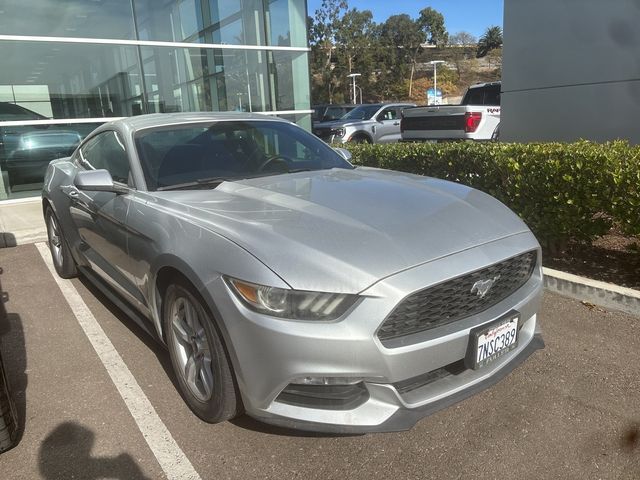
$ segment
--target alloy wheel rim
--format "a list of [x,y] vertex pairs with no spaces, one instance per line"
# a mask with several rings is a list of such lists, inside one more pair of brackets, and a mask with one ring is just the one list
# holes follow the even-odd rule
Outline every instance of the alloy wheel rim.
[[197,310],[191,301],[184,297],[179,297],[173,303],[171,310],[171,334],[173,338],[173,347],[180,373],[192,394],[200,401],[205,402],[212,398],[213,390],[213,376],[211,354],[207,334]]
[[58,266],[62,266],[62,242],[57,223],[52,215],[49,218],[49,227],[48,231],[49,237],[49,243],[54,261]]

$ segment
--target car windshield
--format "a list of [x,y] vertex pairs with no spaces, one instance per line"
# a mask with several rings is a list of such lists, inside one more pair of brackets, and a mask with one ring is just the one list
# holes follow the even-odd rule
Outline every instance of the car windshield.
[[344,115],[341,119],[346,120],[364,120],[371,119],[376,113],[380,109],[381,105],[360,105]]
[[175,125],[143,130],[135,136],[136,149],[149,190],[164,190],[214,185],[224,180],[235,180],[260,176],[336,168],[352,169],[352,165],[321,140],[292,124],[268,120],[226,121],[203,124]]

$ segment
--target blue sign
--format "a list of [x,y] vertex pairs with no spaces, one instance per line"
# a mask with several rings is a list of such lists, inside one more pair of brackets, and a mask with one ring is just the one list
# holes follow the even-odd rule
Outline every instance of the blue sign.
[[442,92],[439,88],[436,92],[433,88],[428,88],[426,94],[427,92],[427,103],[432,105],[435,104],[441,104],[442,102]]

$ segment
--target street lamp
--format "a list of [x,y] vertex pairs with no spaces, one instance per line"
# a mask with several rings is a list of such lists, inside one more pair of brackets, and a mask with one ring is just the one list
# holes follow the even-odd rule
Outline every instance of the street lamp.
[[[434,104],[437,104],[437,64],[439,64],[446,63],[442,60],[434,60],[429,62],[429,64],[433,65],[434,69]],[[427,97],[427,103],[429,103],[429,99]]]
[[356,99],[357,101],[356,94],[356,77],[361,76],[361,74],[359,73],[352,73],[346,76],[349,78],[352,78],[353,92],[353,104],[356,104]]

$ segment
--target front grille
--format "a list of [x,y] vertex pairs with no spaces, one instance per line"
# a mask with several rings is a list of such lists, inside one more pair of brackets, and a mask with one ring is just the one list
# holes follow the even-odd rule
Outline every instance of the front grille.
[[[537,251],[531,251],[414,293],[405,298],[392,312],[383,323],[377,334],[383,345],[388,345],[390,340],[424,331],[454,322],[479,313],[502,301],[525,284],[532,275],[536,263]],[[482,296],[483,287],[482,282],[495,280],[490,289]]]
[[316,129],[312,132],[322,140],[328,143],[330,143],[333,138],[333,136],[330,129]]

